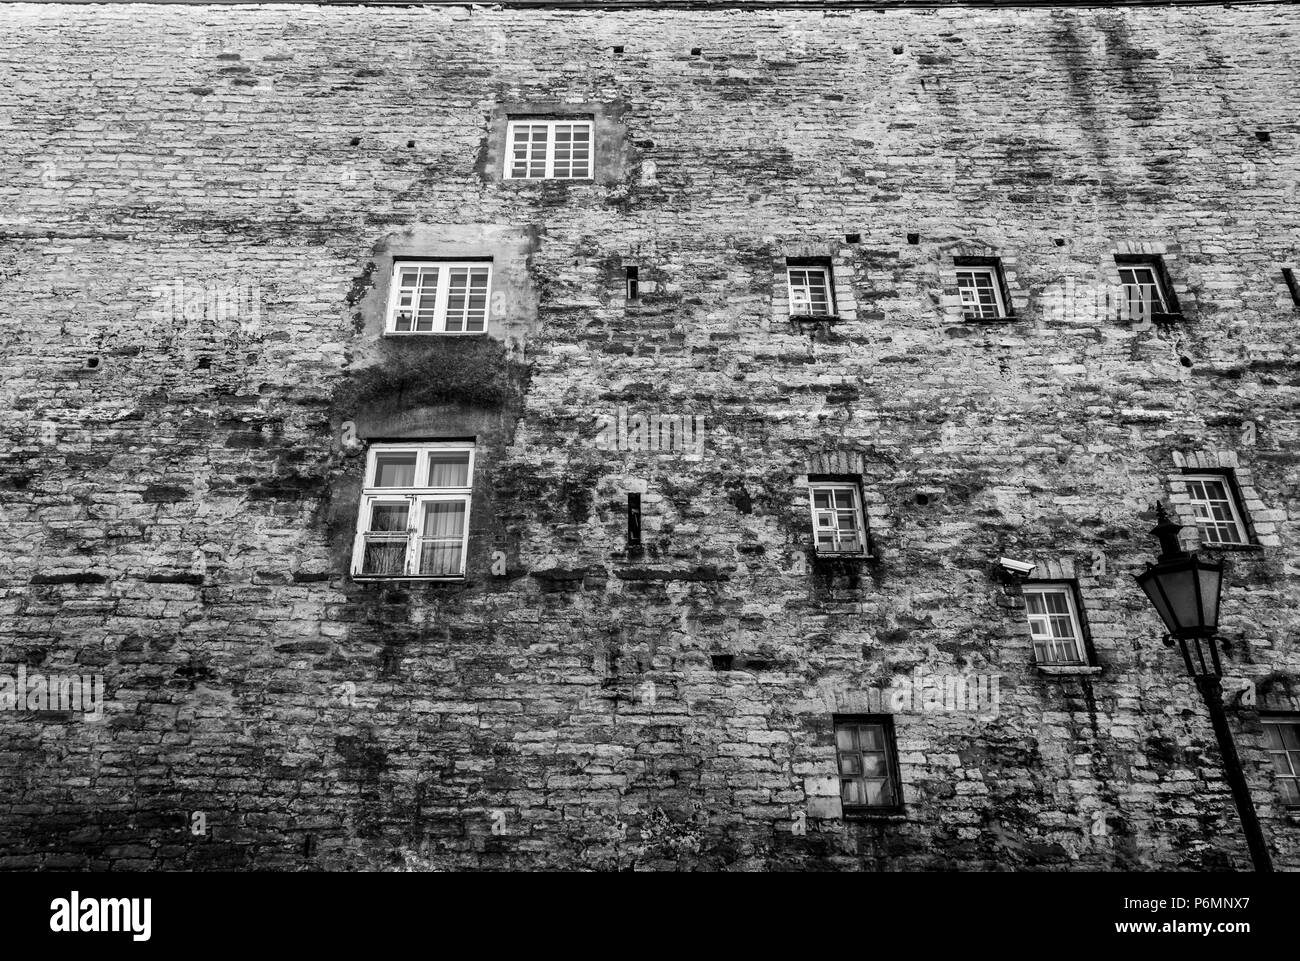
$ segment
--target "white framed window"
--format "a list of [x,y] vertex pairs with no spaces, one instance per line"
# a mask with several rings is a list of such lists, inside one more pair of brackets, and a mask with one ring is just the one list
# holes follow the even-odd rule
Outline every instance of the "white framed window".
[[1220,544],[1249,544],[1249,538],[1235,494],[1231,489],[1227,476],[1207,473],[1207,475],[1188,475],[1184,476],[1196,524],[1202,543],[1209,545]]
[[1086,662],[1082,628],[1073,587],[1068,584],[1035,584],[1025,584],[1023,591],[1027,617],[1033,642],[1036,663],[1044,665],[1081,665]]
[[866,526],[859,487],[854,483],[835,482],[831,483],[816,482],[809,485],[810,506],[816,552],[820,555],[864,555],[867,548]]
[[1122,289],[1121,309],[1126,320],[1141,322],[1150,318],[1153,314],[1170,312],[1167,294],[1163,287],[1156,264],[1122,263],[1118,265]]
[[787,272],[790,316],[828,316],[834,314],[834,302],[831,285],[830,269],[823,266],[800,266],[788,265]]
[[475,449],[473,443],[455,442],[373,444],[368,453],[353,559],[353,576],[360,578],[455,578],[464,576],[467,550]]
[[393,265],[386,331],[391,334],[481,334],[487,330],[492,266],[490,261],[459,262],[398,260]]
[[964,319],[973,320],[985,318],[1000,318],[1006,316],[998,275],[995,267],[968,267],[964,266],[957,269],[957,280]]
[[1265,745],[1274,769],[1274,779],[1284,806],[1300,808],[1300,715],[1288,717],[1261,717],[1265,738]]
[[506,170],[507,179],[590,179],[593,175],[593,154],[594,122],[590,120],[552,119],[521,119],[508,121],[507,136],[510,154]]

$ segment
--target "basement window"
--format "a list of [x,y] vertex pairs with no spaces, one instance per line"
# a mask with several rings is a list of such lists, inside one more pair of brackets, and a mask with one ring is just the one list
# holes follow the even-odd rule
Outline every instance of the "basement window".
[[971,321],[1010,318],[1004,280],[1000,262],[997,258],[955,258],[957,283],[964,320]]
[[408,444],[375,444],[369,450],[351,573],[357,578],[451,579],[464,577],[465,570],[475,448],[471,442],[429,442]]
[[864,813],[896,813],[902,808],[897,767],[897,748],[892,716],[887,715],[835,715],[834,723],[841,802],[845,814]]
[[796,320],[806,318],[832,318],[835,313],[831,271],[830,266],[826,264],[789,260],[787,264],[787,274],[790,318]]
[[860,483],[852,480],[819,480],[810,480],[809,489],[810,506],[816,554],[820,557],[863,556],[867,555],[867,534]]
[[1250,539],[1244,521],[1244,513],[1229,474],[1189,474],[1184,476],[1196,524],[1202,544],[1209,546],[1220,545],[1249,545]]
[[490,261],[452,262],[399,260],[394,263],[388,310],[387,334],[483,334],[487,327],[492,266]]
[[510,179],[590,179],[593,175],[593,134],[594,124],[592,120],[521,119],[509,121],[507,136],[510,152],[506,175]]
[[1132,256],[1118,255],[1116,259],[1121,285],[1121,294],[1119,307],[1120,319],[1135,324],[1174,319],[1179,312],[1173,298],[1161,257],[1155,256]]
[[1300,715],[1262,716],[1265,746],[1273,766],[1275,784],[1285,807],[1300,809]]
[[1082,666],[1087,664],[1080,608],[1073,584],[1036,582],[1023,588],[1026,614],[1033,642],[1035,661],[1038,665],[1055,666]]

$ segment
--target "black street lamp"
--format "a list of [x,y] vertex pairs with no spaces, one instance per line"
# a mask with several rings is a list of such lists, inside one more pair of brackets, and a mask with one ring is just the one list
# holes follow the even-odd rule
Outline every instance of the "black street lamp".
[[1188,673],[1195,682],[1208,709],[1224,763],[1225,775],[1233,795],[1256,872],[1272,872],[1271,861],[1225,715],[1222,699],[1222,668],[1218,648],[1219,638],[1217,632],[1223,563],[1204,560],[1181,550],[1178,537],[1180,526],[1169,519],[1162,504],[1157,504],[1157,525],[1152,532],[1160,542],[1162,552],[1157,562],[1135,577],[1166,626],[1165,644],[1169,646],[1179,645]]

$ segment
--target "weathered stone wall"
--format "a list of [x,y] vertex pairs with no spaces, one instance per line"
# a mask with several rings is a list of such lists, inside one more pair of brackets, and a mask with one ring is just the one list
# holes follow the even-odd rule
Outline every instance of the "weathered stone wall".
[[[0,867],[1183,868],[1245,867],[1245,849],[1205,711],[1130,576],[1154,555],[1152,504],[1177,497],[1183,464],[1235,465],[1248,486],[1258,550],[1231,552],[1225,607],[1230,715],[1278,865],[1300,868],[1300,822],[1279,807],[1261,748],[1259,713],[1232,695],[1252,680],[1261,706],[1300,711],[1296,313],[1279,272],[1299,258],[1295,90],[1300,88],[1300,14],[1293,7],[849,12],[516,12],[485,9],[6,5],[0,12],[0,390],[0,671],[102,673],[108,694],[103,718],[0,711]],[[367,438],[478,436],[469,577],[459,586],[358,584],[347,575]],[[500,326],[483,350],[378,338],[391,256],[462,243],[514,265]],[[996,711],[896,706],[904,814],[860,821],[839,816],[831,714],[866,711],[915,673],[997,678]],[[493,173],[502,104],[582,105],[623,139],[601,146],[621,175],[590,185],[503,183]],[[1000,554],[1079,580],[1100,674],[1051,678],[1035,670],[1018,587],[992,575]],[[811,563],[805,477],[823,472],[862,475],[876,560],[838,571]],[[1163,251],[1186,320],[1139,330],[1096,305],[1116,279],[1114,253]],[[838,325],[801,330],[785,317],[783,256],[831,257],[851,310]],[[618,413],[704,416],[701,456],[604,450],[596,435]],[[1002,256],[1016,317],[995,327],[960,322],[952,257]],[[627,492],[643,493],[644,548],[625,546]],[[639,265],[644,297],[625,303],[622,267]]]

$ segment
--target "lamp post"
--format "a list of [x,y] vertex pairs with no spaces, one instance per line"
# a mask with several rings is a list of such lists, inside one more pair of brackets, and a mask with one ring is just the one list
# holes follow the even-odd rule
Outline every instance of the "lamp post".
[[1166,626],[1165,644],[1179,646],[1187,669],[1207,706],[1223,760],[1226,779],[1231,789],[1256,872],[1272,872],[1271,862],[1222,704],[1222,668],[1219,654],[1217,630],[1223,563],[1204,560],[1181,549],[1178,537],[1180,526],[1169,519],[1162,504],[1157,504],[1157,525],[1152,532],[1159,541],[1162,550],[1159,560],[1135,577]]

